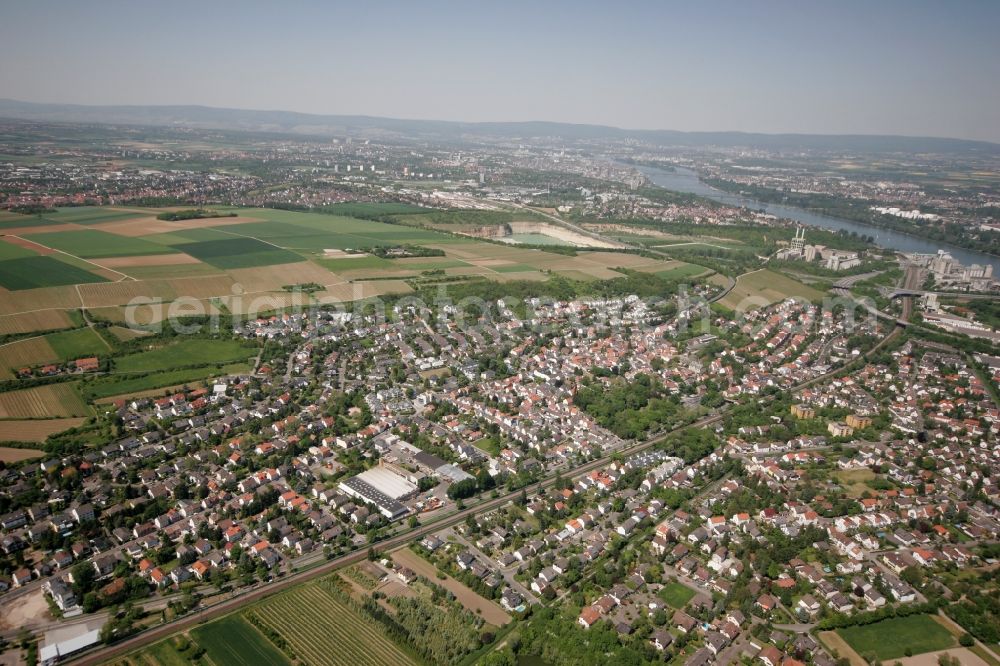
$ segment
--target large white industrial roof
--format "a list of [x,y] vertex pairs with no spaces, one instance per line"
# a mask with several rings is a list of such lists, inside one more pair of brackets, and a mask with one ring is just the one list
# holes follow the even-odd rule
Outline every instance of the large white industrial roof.
[[381,466],[377,466],[366,471],[356,477],[395,500],[413,493],[417,490],[417,486],[401,476]]

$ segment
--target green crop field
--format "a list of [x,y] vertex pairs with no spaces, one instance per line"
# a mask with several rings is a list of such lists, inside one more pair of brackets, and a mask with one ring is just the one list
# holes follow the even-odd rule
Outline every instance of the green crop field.
[[116,373],[133,373],[162,371],[193,366],[213,365],[245,360],[256,354],[255,350],[243,346],[235,340],[216,340],[196,338],[189,338],[168,344],[162,347],[125,356],[115,359],[114,368]]
[[282,243],[297,243],[296,247],[303,247],[303,239],[310,239],[310,245],[319,249],[326,248],[362,247],[376,245],[394,245],[399,243],[440,242],[449,240],[448,236],[430,230],[328,214],[293,212],[267,209],[263,210],[250,209],[239,211],[241,215],[263,218],[268,222],[248,223],[227,227],[228,231],[254,237]]
[[173,247],[204,262],[223,269],[246,268],[299,262],[303,258],[299,255],[252,238],[232,237],[225,239],[204,241],[177,245]]
[[823,298],[823,293],[786,276],[769,270],[763,269],[739,277],[733,290],[719,302],[724,306],[730,309],[751,309],[780,301],[786,298],[793,297],[811,301],[815,301]]
[[324,582],[319,582],[300,586],[267,600],[249,610],[262,622],[279,633],[291,646],[297,658],[308,666],[381,666],[385,664],[400,666],[417,663],[385,635],[379,627],[340,601],[324,588]]
[[244,666],[277,665],[290,663],[283,653],[273,646],[270,641],[239,615],[231,615],[191,630],[190,635],[197,644],[206,650],[207,655],[215,666]]
[[[240,236],[217,229],[211,228],[198,228],[194,229],[184,229],[167,233],[153,234],[140,237],[144,240],[162,245],[175,245],[205,241],[226,240],[239,237]],[[234,225],[228,228],[235,229],[241,225]]]
[[39,226],[48,226],[54,223],[49,220],[35,216],[21,215],[17,214],[12,217],[5,217],[0,220],[0,230],[15,228]]
[[250,372],[250,366],[246,363],[232,363],[218,367],[214,365],[152,373],[138,376],[128,375],[107,375],[82,385],[81,392],[89,399],[95,400],[138,393],[166,387],[193,384],[212,377],[237,374],[245,374]]
[[0,286],[10,290],[16,290],[87,283],[106,282],[104,278],[50,256],[28,256],[0,261]]
[[19,258],[38,256],[36,252],[30,249],[16,245],[10,242],[6,242],[0,239],[0,261]]
[[48,334],[45,338],[60,359],[65,360],[75,360],[83,357],[107,355],[110,351],[109,347],[94,329],[90,327]]
[[905,617],[892,618],[871,624],[838,629],[837,633],[862,657],[873,654],[881,661],[887,661],[904,657],[908,648],[913,655],[950,648],[956,643],[952,634],[929,615],[912,615]]
[[673,608],[681,610],[695,594],[695,592],[687,586],[677,582],[673,582],[665,585],[659,593],[660,597]]
[[672,280],[700,275],[709,271],[707,268],[694,264],[687,264],[661,271],[657,271],[656,275],[663,278]]
[[83,258],[135,256],[171,253],[171,249],[140,238],[127,237],[92,229],[79,230],[25,235],[28,240]]
[[[103,207],[65,207],[51,213],[43,213],[42,218],[51,223],[71,223],[85,225],[128,219],[144,217],[143,213],[130,211],[126,211]],[[148,215],[156,214],[151,211]]]

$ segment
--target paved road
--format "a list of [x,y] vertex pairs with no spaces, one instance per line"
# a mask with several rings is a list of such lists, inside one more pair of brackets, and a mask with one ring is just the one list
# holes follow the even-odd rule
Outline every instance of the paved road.
[[481,561],[489,568],[493,571],[500,574],[510,586],[531,604],[538,605],[542,603],[534,594],[534,593],[514,577],[519,569],[519,565],[514,565],[506,568],[502,567],[462,535],[452,529],[448,532],[454,536],[456,540],[468,548]]

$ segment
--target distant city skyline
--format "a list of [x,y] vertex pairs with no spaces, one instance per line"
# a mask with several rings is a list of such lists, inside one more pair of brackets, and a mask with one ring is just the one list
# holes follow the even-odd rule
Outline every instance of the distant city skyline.
[[475,4],[443,3],[341,3],[179,2],[151,4],[130,2],[70,3],[45,1],[4,4],[0,16],[0,96],[27,101],[103,105],[197,105],[418,119],[472,121],[550,121],[608,125],[623,128],[833,134],[888,134],[964,138],[1000,142],[1000,45],[993,32],[1000,21],[1000,3],[981,1],[947,3],[893,0],[875,3],[716,2],[712,3],[638,2],[611,6],[587,2]]

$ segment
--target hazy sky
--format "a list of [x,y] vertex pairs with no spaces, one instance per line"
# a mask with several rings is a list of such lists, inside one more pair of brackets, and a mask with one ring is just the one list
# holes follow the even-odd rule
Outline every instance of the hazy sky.
[[99,104],[181,104],[449,120],[549,120],[659,129],[837,133],[884,133],[1000,140],[1000,2],[891,0],[770,1],[536,2],[377,2],[271,2],[198,0],[61,2],[0,0],[0,96],[29,101]]

